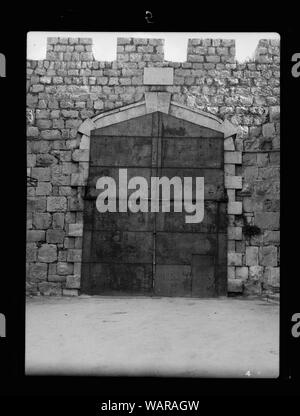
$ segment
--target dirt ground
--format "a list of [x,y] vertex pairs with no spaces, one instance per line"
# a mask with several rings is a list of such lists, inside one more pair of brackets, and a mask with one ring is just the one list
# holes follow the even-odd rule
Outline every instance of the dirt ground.
[[26,310],[26,374],[104,375],[207,377],[279,377],[279,307],[278,303],[255,299],[250,300],[232,298],[210,299],[181,298],[119,297],[95,297],[81,296],[76,298],[38,297],[28,299]]

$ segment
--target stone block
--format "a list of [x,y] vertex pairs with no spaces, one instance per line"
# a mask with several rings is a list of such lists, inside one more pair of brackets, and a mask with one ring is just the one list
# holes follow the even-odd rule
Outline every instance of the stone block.
[[53,217],[52,224],[53,229],[62,229],[64,228],[64,224],[65,214],[61,213],[54,213],[52,219]]
[[256,180],[258,179],[258,170],[257,166],[246,166],[243,170],[243,176],[245,181],[251,183]]
[[270,180],[279,181],[280,179],[280,170],[279,166],[267,166],[269,167],[265,167],[259,168],[259,174],[258,178],[261,179],[266,180]]
[[71,174],[71,186],[85,186],[87,182],[87,180],[85,176],[81,173],[75,173]]
[[61,249],[63,250],[59,250],[58,253],[58,261],[61,262],[66,262],[67,260],[67,250],[65,249]]
[[[94,101],[94,109],[97,110],[102,110],[104,107],[104,105],[103,101],[99,100],[95,100],[97,101]],[[109,84],[110,82],[110,86],[112,83],[112,79],[111,77]]]
[[241,164],[242,162],[242,152],[236,151],[224,151],[224,163],[233,164]]
[[224,151],[235,151],[235,147],[234,142],[232,137],[231,137],[224,139]]
[[68,249],[67,260],[67,262],[81,262],[82,254],[82,250],[80,249]]
[[37,245],[34,243],[27,243],[26,246],[26,260],[29,264],[31,262],[35,262],[37,258]]
[[245,197],[244,197],[242,202],[243,204],[243,209],[245,213],[251,213],[261,211],[263,210],[263,201],[258,199],[259,198]]
[[265,230],[263,236],[263,244],[266,245],[279,245],[280,243],[280,231],[273,231]]
[[243,291],[243,280],[241,279],[228,279],[228,289],[227,289],[229,293],[242,293]]
[[236,244],[235,240],[228,240],[227,243],[227,251],[230,252],[235,252],[236,250]]
[[31,281],[37,282],[41,281],[45,281],[47,278],[47,271],[48,265],[45,263],[31,263],[29,266],[29,268],[27,278]]
[[27,154],[27,168],[30,168],[35,167],[36,163],[36,155],[32,154]]
[[57,265],[57,274],[60,275],[71,275],[73,272],[73,263],[62,262],[58,262]]
[[280,106],[273,106],[269,107],[269,113],[270,121],[272,122],[281,120],[280,119]]
[[75,240],[74,248],[77,249],[82,248],[82,241],[83,241],[82,237],[76,237]]
[[[71,184],[71,176],[70,174],[66,174],[61,171],[57,170],[54,170],[52,173],[52,177],[51,181],[53,185],[58,186],[67,186]],[[61,169],[62,167],[60,166],[59,168]],[[65,165],[69,165],[71,164],[67,164]]]
[[[280,200],[278,199],[266,199],[262,202],[264,202],[264,207],[263,211],[272,212],[279,212],[280,210]],[[279,198],[279,193],[276,189],[275,191],[276,195],[275,198]],[[269,196],[272,197],[272,195]]]
[[259,251],[258,247],[253,246],[250,246],[246,247],[246,265],[249,266],[253,266],[258,265],[258,253]]
[[144,69],[143,82],[144,85],[173,85],[174,68],[163,68],[149,67],[145,67]]
[[71,197],[69,198],[68,199],[68,209],[71,211],[83,211],[84,207],[84,202],[82,198],[80,197]]
[[37,141],[31,142],[31,147],[30,151],[35,154],[43,154],[48,153],[51,149],[51,145],[49,142],[41,140]]
[[269,157],[268,153],[258,153],[257,156],[257,163],[258,167],[260,167],[267,166],[269,162]]
[[46,196],[51,194],[52,188],[52,184],[49,182],[39,182],[37,187],[36,188],[36,196]]
[[90,137],[85,135],[82,135],[82,137],[80,143],[80,149],[83,150],[89,150],[90,146]]
[[71,186],[60,186],[59,189],[59,195],[64,196],[71,196],[72,194],[72,190]]
[[26,296],[29,296],[38,295],[38,290],[37,283],[35,282],[30,282],[26,281]]
[[250,266],[249,269],[249,279],[252,280],[257,280],[261,281],[263,276],[264,268],[263,266],[256,265],[254,266]]
[[33,212],[42,212],[46,211],[46,198],[44,197],[33,197],[35,198],[28,197],[27,200],[27,211],[28,213]]
[[244,166],[252,166],[257,164],[257,154],[253,153],[244,153],[242,157],[243,161],[244,162],[242,162]]
[[240,201],[236,202],[229,202],[227,206],[227,211],[229,215],[241,215],[242,213],[242,202],[238,202]]
[[231,176],[225,175],[225,188],[232,189],[242,189],[242,177],[240,176]]
[[73,151],[72,156],[72,160],[76,162],[88,162],[89,160],[89,150],[87,149],[77,149]]
[[44,244],[39,248],[38,253],[38,261],[46,263],[51,263],[57,260],[57,249],[56,245],[52,244]]
[[276,151],[278,152],[272,152],[269,157],[270,157],[270,164],[273,165],[280,165],[280,151]]
[[58,243],[62,244],[64,240],[65,232],[65,231],[58,229],[48,229],[46,233],[46,241],[49,243],[53,244]]
[[56,44],[59,42],[59,38],[57,37],[48,37],[47,40],[47,44],[55,45]]
[[[36,112],[36,119],[46,119],[50,118],[50,110],[41,110],[37,109]],[[51,83],[51,79],[50,77],[50,81]]]
[[262,283],[259,281],[255,281],[249,280],[245,282],[244,283],[244,292],[243,292],[245,296],[260,296],[262,292]]
[[[216,55],[207,55],[206,57],[205,55],[206,61],[206,62],[211,63],[219,63],[220,61],[220,57]],[[188,61],[189,59],[189,55],[187,59]]]
[[83,224],[79,224],[77,223],[75,224],[69,224],[68,227],[68,236],[78,237],[82,237],[83,233]]
[[[64,243],[64,248],[67,249],[74,249],[75,247],[75,238],[73,237],[69,238],[65,238]],[[66,260],[67,262],[67,258],[66,256]]]
[[57,263],[49,263],[48,268],[48,275],[53,275],[57,273]]
[[275,246],[262,246],[264,247],[260,247],[259,256],[260,264],[264,266],[277,266],[277,247]]
[[235,279],[235,268],[234,266],[230,266],[228,267],[227,268],[227,280],[231,279]]
[[52,155],[48,154],[37,154],[36,159],[36,165],[39,167],[48,167],[52,165],[57,163],[57,159]]
[[48,282],[43,282],[38,284],[38,288],[41,294],[47,296],[60,296],[62,293],[62,288],[60,283]]
[[63,296],[78,296],[78,290],[76,289],[63,289],[62,292]]
[[27,242],[40,242],[45,241],[45,231],[43,230],[27,230]]
[[39,230],[43,230],[48,229],[51,225],[52,218],[50,213],[34,213],[33,216],[33,227]]
[[226,191],[229,203],[230,202],[235,202],[235,191],[236,193],[235,189],[227,189]]
[[37,127],[42,130],[49,129],[52,127],[52,121],[48,119],[38,119],[36,125],[37,123]]
[[254,221],[256,226],[263,229],[272,230],[279,230],[280,214],[279,212],[256,212],[254,217],[255,219]]
[[230,240],[242,240],[242,227],[236,227],[230,226],[227,228],[228,238]]
[[62,211],[66,211],[67,209],[67,201],[66,197],[60,196],[57,196],[53,197],[47,197],[47,211],[51,212]]
[[46,167],[36,167],[31,169],[31,176],[39,181],[44,182],[50,181],[50,168]]
[[262,132],[264,137],[267,138],[271,138],[275,136],[275,128],[274,123],[267,123],[262,126]]
[[52,80],[53,79],[49,76],[44,76],[40,78],[40,83],[45,84],[51,84]]
[[233,164],[224,164],[224,171],[225,175],[230,175],[235,176],[235,165]]
[[41,138],[45,140],[57,140],[61,139],[61,134],[60,130],[56,129],[51,129],[53,130],[42,130],[41,133]]
[[228,266],[241,266],[242,264],[242,255],[241,253],[229,252],[228,253]]
[[108,84],[108,77],[104,77],[100,76],[101,77],[97,77],[97,84],[100,85],[104,85]]
[[82,123],[82,121],[81,120],[73,119],[68,119],[65,121],[65,125],[66,129],[78,129],[78,128]]
[[48,277],[48,281],[51,282],[65,282],[66,278],[67,277],[63,275],[53,274],[49,274]]
[[81,263],[73,263],[74,267],[73,273],[74,275],[78,275],[81,276]]
[[248,267],[242,266],[244,267],[236,267],[235,274],[236,279],[242,279],[240,280],[244,281],[248,279]]
[[39,134],[39,129],[37,127],[29,126],[27,128],[27,137],[30,138],[38,138]]
[[267,285],[272,287],[275,288],[279,288],[280,284],[280,271],[279,267],[266,267],[265,269],[264,276],[264,280]]
[[93,42],[92,38],[79,38],[79,43],[83,45],[92,45],[93,43]]
[[66,278],[66,288],[71,289],[78,289],[80,288],[80,284],[81,280],[79,275],[68,275]]

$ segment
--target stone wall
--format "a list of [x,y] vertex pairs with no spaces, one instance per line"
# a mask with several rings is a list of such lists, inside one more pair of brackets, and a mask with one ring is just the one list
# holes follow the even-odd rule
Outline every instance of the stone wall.
[[[241,202],[242,209],[234,214],[228,214],[228,288],[230,292],[249,294],[269,294],[278,292],[280,256],[279,239],[279,174],[280,156],[279,123],[280,65],[279,40],[259,40],[254,59],[246,63],[235,62],[235,40],[209,39],[189,39],[186,63],[164,61],[164,41],[160,39],[119,38],[117,45],[117,60],[112,62],[95,61],[92,50],[92,40],[88,38],[48,38],[46,60],[27,62],[27,175],[31,178],[28,184],[27,233],[27,290],[29,294],[77,295],[80,291],[81,252],[82,244],[84,187],[87,179],[89,152],[89,144],[78,130],[83,121],[103,112],[143,100],[145,91],[164,91],[172,93],[171,100],[212,113],[223,119],[227,119],[239,129],[234,141],[235,149],[242,154],[242,164],[236,165],[226,164],[226,173],[243,177],[242,189],[228,189],[228,198]],[[174,69],[174,84],[169,86],[152,86],[143,84],[144,67],[169,67]]]

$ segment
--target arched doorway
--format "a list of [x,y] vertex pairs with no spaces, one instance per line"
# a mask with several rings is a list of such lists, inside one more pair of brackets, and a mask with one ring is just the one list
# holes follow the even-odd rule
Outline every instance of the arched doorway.
[[[148,294],[162,296],[186,296],[205,297],[223,295],[227,294],[227,208],[224,175],[224,139],[228,134],[228,127],[233,132],[232,126],[210,115],[195,111],[168,101],[165,93],[156,93],[151,97],[146,97],[146,101],[126,108],[123,112],[111,112],[105,117],[99,117],[100,125],[97,129],[97,119],[92,122],[88,121],[90,129],[90,166],[85,205],[81,293],[96,294]],[[202,222],[193,224],[184,222],[185,212],[173,212],[174,201],[171,197],[171,212],[131,212],[113,212],[99,213],[96,207],[96,199],[101,190],[96,190],[96,183],[99,177],[107,176],[115,179],[117,185],[119,169],[127,169],[128,181],[132,176],[145,177],[149,184],[152,176],[173,178],[204,177],[204,217]],[[133,108],[138,116],[129,115]],[[142,104],[146,110],[141,111]],[[114,122],[108,121],[109,116]]]

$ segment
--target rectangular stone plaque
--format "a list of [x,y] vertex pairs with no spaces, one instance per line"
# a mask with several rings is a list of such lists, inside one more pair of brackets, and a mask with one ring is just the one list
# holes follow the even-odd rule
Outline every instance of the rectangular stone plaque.
[[173,68],[156,68],[151,67],[147,68],[144,68],[144,77],[143,81],[144,85],[173,85]]

